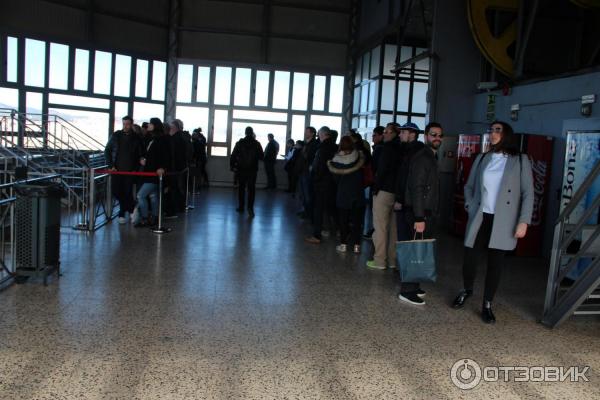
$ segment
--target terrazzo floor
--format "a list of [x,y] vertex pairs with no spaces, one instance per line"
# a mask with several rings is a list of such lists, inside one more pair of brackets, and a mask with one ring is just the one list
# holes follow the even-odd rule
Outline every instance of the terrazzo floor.
[[[295,216],[296,203],[286,194],[259,191],[254,221],[235,213],[235,195],[231,189],[211,189],[196,196],[196,209],[168,224],[174,231],[163,236],[113,223],[90,235],[62,229],[62,278],[52,279],[47,287],[35,282],[11,286],[0,292],[0,399],[439,399],[600,399],[600,319],[593,317],[575,317],[553,331],[539,324],[547,274],[543,260],[509,258],[495,307],[498,324],[488,327],[479,320],[481,275],[475,297],[462,311],[451,310],[449,303],[460,288],[461,240],[447,235],[441,238],[439,282],[425,286],[427,306],[417,307],[398,302],[396,276],[392,271],[369,271],[363,266],[371,251],[371,242],[364,242],[362,255],[337,254],[333,237],[316,247],[302,241],[311,228]],[[467,357],[483,366],[590,366],[587,382],[482,382],[472,390],[462,390],[454,385],[449,374],[454,362]]]

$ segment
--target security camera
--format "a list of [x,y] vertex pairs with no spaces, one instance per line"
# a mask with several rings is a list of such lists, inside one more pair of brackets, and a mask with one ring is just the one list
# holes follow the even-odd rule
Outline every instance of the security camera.
[[478,83],[477,84],[477,89],[482,90],[490,90],[494,89],[498,87],[498,83],[496,82],[480,82]]

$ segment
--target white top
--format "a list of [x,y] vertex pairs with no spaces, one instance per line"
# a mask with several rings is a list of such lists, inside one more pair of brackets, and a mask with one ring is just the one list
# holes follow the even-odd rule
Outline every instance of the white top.
[[483,173],[483,194],[482,198],[483,212],[490,214],[495,214],[495,208],[498,195],[500,188],[502,178],[508,157],[506,154],[500,153],[492,153],[492,157]]

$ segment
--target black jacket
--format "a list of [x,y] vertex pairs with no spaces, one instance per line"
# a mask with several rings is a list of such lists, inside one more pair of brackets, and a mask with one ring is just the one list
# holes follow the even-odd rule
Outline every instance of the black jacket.
[[191,157],[191,142],[188,138],[181,130],[171,135],[166,135],[165,145],[167,145],[169,152],[169,171],[182,171],[187,168]]
[[258,167],[259,161],[264,159],[264,155],[262,147],[253,137],[247,136],[238,141],[234,147],[230,159],[230,167],[232,171],[241,172],[254,172],[258,171]]
[[396,188],[396,178],[401,154],[400,141],[397,137],[392,140],[384,143],[378,161],[375,175],[373,192],[376,193],[381,190],[390,193],[394,193]]
[[372,155],[371,159],[372,164],[373,174],[376,174],[376,172],[381,153],[383,147],[383,143],[377,143],[379,144],[375,144],[372,148]]
[[207,162],[206,144],[206,139],[204,135],[200,135],[192,140],[194,156],[193,154],[193,159],[197,166],[204,164]]
[[305,173],[309,173],[310,168],[313,162],[320,143],[317,138],[314,138],[308,142],[306,142],[302,150],[303,170]]
[[264,161],[274,163],[276,160],[278,155],[279,149],[279,143],[274,140],[270,141],[269,142],[265,148],[264,153]]
[[428,145],[415,153],[410,162],[405,195],[405,207],[411,209],[417,223],[424,221],[426,216],[437,215],[439,204],[439,180],[437,160],[433,151]]
[[[124,156],[121,152],[123,151],[121,143],[126,135],[121,129],[112,134],[105,148],[105,158],[109,168],[117,167],[117,161],[119,157]],[[132,130],[128,135],[128,139],[132,141],[129,147],[129,153],[127,156],[128,160],[127,164],[130,164],[130,168],[125,168],[133,172],[139,165],[139,160],[143,154],[143,147],[142,140]]]
[[424,147],[424,143],[417,140],[407,143],[402,143],[401,148],[401,156],[396,181],[396,188],[395,192],[396,200],[399,204],[404,204],[404,201],[409,170],[410,161],[414,155]]
[[356,150],[351,153],[346,155],[338,154],[331,160],[327,162],[328,168],[332,174],[337,183],[336,204],[338,208],[346,210],[364,206],[365,200],[363,181],[363,167],[365,163],[364,152]]
[[[162,168],[169,172],[170,158],[169,145],[167,136],[162,135],[160,136],[150,136],[145,151],[144,157],[146,160],[146,165],[142,167],[142,172],[155,172],[160,168]],[[153,177],[142,177],[141,182],[143,183],[147,182],[152,183],[157,183],[157,178]]]
[[335,155],[337,151],[337,145],[334,143],[332,138],[329,138],[320,143],[312,164],[311,173],[312,179],[315,185],[323,185],[334,184],[333,178],[327,166],[327,161],[331,160]]

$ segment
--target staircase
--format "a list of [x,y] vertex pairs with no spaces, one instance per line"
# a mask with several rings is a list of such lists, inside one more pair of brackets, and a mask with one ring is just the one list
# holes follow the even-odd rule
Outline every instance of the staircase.
[[[579,217],[575,217],[574,212],[586,196],[590,188],[600,176],[600,163],[599,161],[560,215],[555,226],[552,253],[542,323],[549,327],[556,327],[572,315],[600,315],[600,246],[600,227],[597,220],[590,223],[590,217],[597,215],[600,207],[600,193],[596,194],[590,205],[582,213],[578,210]],[[570,274],[575,271],[579,271],[573,278],[565,279]]]

